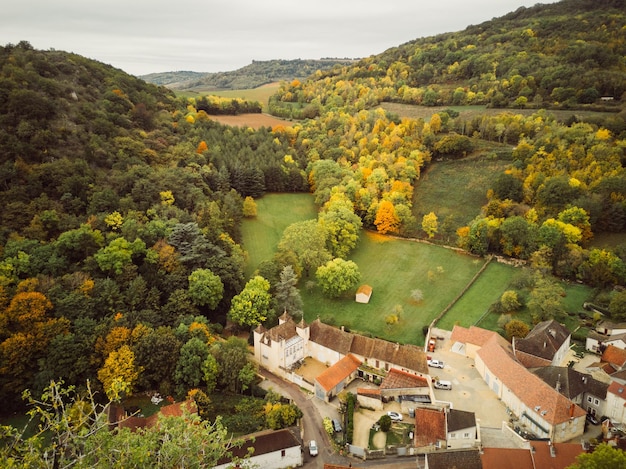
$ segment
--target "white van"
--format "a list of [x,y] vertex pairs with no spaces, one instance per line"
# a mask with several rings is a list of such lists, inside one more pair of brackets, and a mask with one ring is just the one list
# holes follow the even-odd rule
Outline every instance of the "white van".
[[452,384],[450,381],[442,380],[437,380],[434,385],[435,389],[450,390],[452,389]]

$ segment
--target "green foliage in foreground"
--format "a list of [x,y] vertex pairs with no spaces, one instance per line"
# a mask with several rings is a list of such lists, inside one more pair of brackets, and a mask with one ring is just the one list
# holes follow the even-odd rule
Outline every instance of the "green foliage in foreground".
[[212,425],[187,412],[181,417],[159,417],[158,425],[134,431],[124,428],[110,430],[108,415],[109,404],[103,406],[97,403],[88,384],[86,396],[79,396],[72,387],[64,388],[63,383],[51,382],[39,400],[26,391],[25,396],[31,408],[29,416],[38,422],[38,433],[30,437],[11,427],[0,427],[0,467],[9,468],[27,467],[32,468],[150,468],[214,467],[219,459],[227,455],[234,444],[218,417]]

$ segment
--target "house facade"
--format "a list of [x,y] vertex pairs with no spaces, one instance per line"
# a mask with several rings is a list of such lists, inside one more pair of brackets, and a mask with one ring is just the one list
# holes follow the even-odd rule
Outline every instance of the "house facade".
[[530,369],[530,371],[571,401],[578,405],[591,414],[595,416],[600,416],[605,414],[608,383],[597,380],[589,374],[579,372],[570,367],[557,367],[549,366]]
[[559,366],[562,362],[571,345],[571,334],[568,329],[559,323],[553,320],[548,320],[537,324],[528,334],[524,339],[513,337],[513,351],[516,358],[521,363],[527,368],[543,366]]
[[446,437],[448,449],[463,449],[476,447],[480,445],[480,440],[477,422],[474,413],[455,409],[450,409],[446,412],[447,422],[447,433]]
[[617,423],[626,424],[626,386],[618,382],[612,382],[609,386],[607,392],[606,415],[610,418],[612,423]]
[[[283,469],[302,466],[304,462],[302,444],[297,427],[278,430],[267,430],[246,436],[242,445],[231,449],[232,456],[221,459],[213,469],[225,469],[233,467],[273,469]],[[244,461],[238,461],[247,457],[251,450],[251,456]]]
[[511,349],[503,348],[496,338],[492,338],[477,352],[475,362],[476,369],[492,391],[496,394],[517,418],[519,425],[529,429],[536,437],[549,439],[553,442],[564,442],[580,436],[584,433],[586,411],[562,395],[535,375],[531,373],[520,363],[515,358]]
[[[353,379],[358,378],[369,381],[382,380],[393,369],[430,380],[426,356],[422,348],[412,345],[403,345],[350,333],[342,329],[324,324],[318,319],[309,324],[302,321],[296,324],[286,312],[279,319],[279,324],[269,330],[259,325],[254,331],[254,357],[261,366],[282,377],[290,378],[292,371],[303,358],[311,357],[329,367],[323,376],[319,376],[314,385],[316,396],[326,400],[331,399]],[[352,368],[348,374],[342,367],[348,364]],[[333,369],[337,364],[340,368]]]

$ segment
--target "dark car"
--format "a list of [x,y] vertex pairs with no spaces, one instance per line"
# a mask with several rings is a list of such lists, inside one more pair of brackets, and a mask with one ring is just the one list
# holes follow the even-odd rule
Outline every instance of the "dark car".
[[586,416],[587,421],[593,425],[598,425],[600,422],[597,417],[596,417],[590,413],[589,412]]

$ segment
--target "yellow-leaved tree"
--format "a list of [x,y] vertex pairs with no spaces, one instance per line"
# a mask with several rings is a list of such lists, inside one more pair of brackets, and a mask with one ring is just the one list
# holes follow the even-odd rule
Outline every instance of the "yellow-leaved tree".
[[133,389],[143,368],[135,366],[135,356],[129,346],[125,345],[116,350],[111,352],[105,361],[104,365],[98,372],[98,378],[103,385],[107,397],[112,401],[120,401],[122,397],[132,395]]
[[396,213],[394,205],[389,201],[383,200],[379,205],[374,223],[376,226],[379,233],[384,234],[391,232],[392,233],[398,232],[400,224],[400,220]]

